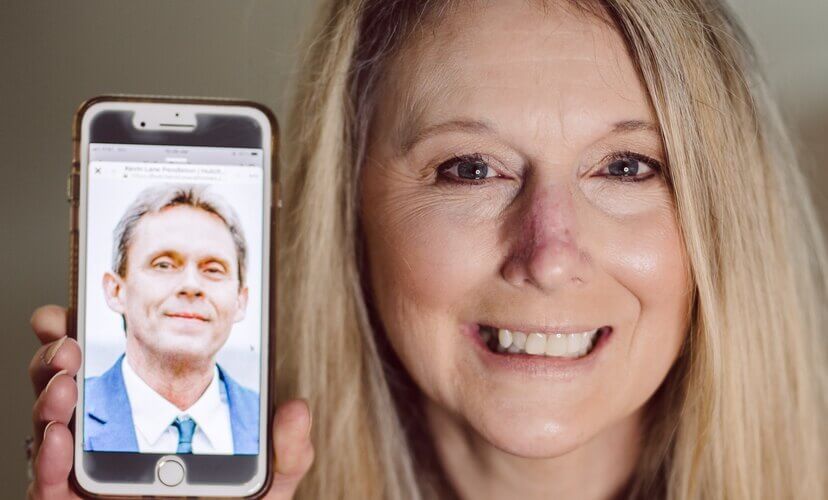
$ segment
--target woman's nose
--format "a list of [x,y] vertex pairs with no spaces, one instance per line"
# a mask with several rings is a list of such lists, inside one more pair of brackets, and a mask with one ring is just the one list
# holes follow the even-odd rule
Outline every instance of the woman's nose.
[[516,287],[533,286],[545,291],[550,291],[584,283],[590,279],[592,270],[589,257],[580,246],[576,211],[572,194],[566,186],[555,186],[541,189],[531,195],[526,208],[520,211],[516,234],[512,239],[514,243],[501,271],[503,278]]

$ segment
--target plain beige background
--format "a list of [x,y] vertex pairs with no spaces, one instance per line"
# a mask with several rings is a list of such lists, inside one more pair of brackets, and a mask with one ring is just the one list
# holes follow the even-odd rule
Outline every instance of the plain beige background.
[[[30,433],[32,394],[25,370],[37,344],[27,325],[34,307],[47,303],[65,304],[67,299],[68,208],[65,197],[66,177],[71,161],[70,132],[73,112],[82,100],[103,93],[134,93],[248,98],[264,103],[283,118],[298,52],[298,42],[317,0],[222,0],[134,1],[90,0],[69,2],[1,0],[0,7],[0,146],[6,158],[0,167],[0,314],[4,343],[0,355],[7,416],[0,431],[3,453],[0,457],[0,481],[3,498],[23,498],[26,485],[23,439]],[[828,29],[828,3],[823,0],[797,0],[783,4],[769,0],[734,0],[736,9],[760,47],[766,71],[811,170],[823,220],[828,220],[828,176],[823,167],[828,148],[824,136],[828,126]]]

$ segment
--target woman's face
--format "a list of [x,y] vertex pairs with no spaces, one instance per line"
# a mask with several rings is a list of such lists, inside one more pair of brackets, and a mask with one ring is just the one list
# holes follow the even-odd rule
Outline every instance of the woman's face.
[[[361,205],[373,297],[392,346],[415,381],[432,402],[466,423],[496,447],[526,457],[556,456],[571,450],[638,411],[659,386],[677,356],[685,334],[690,285],[670,191],[660,172],[665,159],[654,113],[620,36],[602,21],[553,7],[545,13],[520,0],[462,8],[415,40],[410,41],[383,79],[361,178]],[[512,352],[496,352],[499,336]]]

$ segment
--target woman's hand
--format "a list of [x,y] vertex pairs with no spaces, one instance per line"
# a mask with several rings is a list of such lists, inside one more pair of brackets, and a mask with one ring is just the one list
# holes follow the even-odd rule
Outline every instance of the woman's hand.
[[77,398],[77,388],[74,378],[81,363],[81,352],[77,342],[66,337],[66,310],[57,306],[43,306],[35,311],[31,319],[32,328],[42,345],[36,352],[29,365],[29,373],[36,397],[32,415],[34,431],[33,468],[35,480],[29,485],[28,496],[32,499],[59,499],[80,498],[70,489],[68,481],[73,459],[73,438],[68,426]]
[[274,475],[271,487],[267,494],[264,498],[268,500],[291,500],[298,485],[312,465],[314,458],[314,451],[310,438],[310,431],[312,420],[308,405],[304,400],[292,400],[284,403],[277,408],[274,418]]
[[[33,409],[34,445],[33,471],[35,479],[28,487],[29,499],[79,499],[78,495],[68,486],[73,457],[73,437],[67,426],[77,401],[77,388],[74,378],[81,363],[81,352],[77,342],[66,337],[66,310],[58,306],[49,305],[37,309],[31,319],[32,328],[42,345],[30,361],[29,372],[36,398]],[[307,404],[302,399],[284,402],[277,410],[274,419],[274,476],[272,485],[265,498],[272,500],[287,500],[292,498],[299,483],[311,466],[315,454],[309,436],[311,417]]]

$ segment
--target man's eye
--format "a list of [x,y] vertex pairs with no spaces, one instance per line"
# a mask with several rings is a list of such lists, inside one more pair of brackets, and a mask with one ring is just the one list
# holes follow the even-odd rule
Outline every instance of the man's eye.
[[440,174],[453,180],[466,181],[476,181],[488,178],[497,177],[497,172],[493,169],[489,167],[481,155],[477,154],[459,156],[455,157],[441,164],[437,169]]
[[659,162],[646,156],[635,153],[628,152],[612,156],[609,163],[602,172],[602,177],[607,177],[624,182],[638,182],[646,180],[653,177],[659,173],[662,168]]
[[172,269],[173,267],[173,263],[169,261],[165,260],[161,260],[163,261],[157,261],[153,263],[153,267],[157,269]]
[[212,264],[214,265],[209,265],[204,267],[204,271],[210,274],[224,274],[225,270],[223,266],[216,264]]

